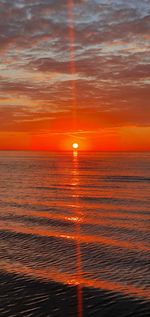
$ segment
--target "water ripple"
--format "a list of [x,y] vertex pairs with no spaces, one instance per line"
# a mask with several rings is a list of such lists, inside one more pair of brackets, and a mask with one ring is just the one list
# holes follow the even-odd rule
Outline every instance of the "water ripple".
[[1,291],[0,316],[5,317],[22,316],[26,317],[71,316],[85,316],[144,317],[149,316],[150,290],[149,265],[150,243],[149,235],[150,205],[150,155],[145,153],[124,155],[117,153],[111,155],[98,153],[88,155],[84,153],[77,157],[72,157],[71,155],[49,154],[29,154],[25,156],[17,154],[5,155],[0,156],[0,263],[0,281],[3,291]]

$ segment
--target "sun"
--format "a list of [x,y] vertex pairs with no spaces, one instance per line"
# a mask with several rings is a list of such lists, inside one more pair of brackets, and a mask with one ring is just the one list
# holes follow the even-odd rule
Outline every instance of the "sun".
[[74,150],[77,150],[79,147],[78,143],[73,143],[72,146]]

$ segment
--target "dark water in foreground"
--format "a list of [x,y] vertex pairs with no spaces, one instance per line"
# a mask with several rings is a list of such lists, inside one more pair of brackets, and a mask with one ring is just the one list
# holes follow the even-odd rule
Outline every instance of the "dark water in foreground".
[[149,232],[150,208],[150,153],[82,153],[76,154],[5,152],[0,152],[0,159],[0,281],[1,285],[0,294],[0,316],[12,317],[16,316],[55,317],[113,316],[117,317],[138,316],[144,317],[150,315],[150,256]]

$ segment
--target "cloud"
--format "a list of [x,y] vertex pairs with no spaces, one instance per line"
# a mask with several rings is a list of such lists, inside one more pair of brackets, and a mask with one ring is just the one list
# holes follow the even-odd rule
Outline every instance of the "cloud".
[[0,71],[0,114],[2,119],[1,130],[28,131],[49,129],[51,131],[59,128],[60,122],[65,122],[63,129],[71,128],[73,103],[76,103],[80,129],[94,129],[94,125],[98,127],[103,126],[120,126],[133,124],[146,126],[150,124],[149,120],[150,116],[148,101],[150,97],[149,86],[149,52],[150,42],[149,33],[150,21],[148,1],[121,0],[107,1],[98,0],[74,1],[73,12],[71,13],[70,1],[50,0],[1,0],[0,5],[0,56],[1,60]]

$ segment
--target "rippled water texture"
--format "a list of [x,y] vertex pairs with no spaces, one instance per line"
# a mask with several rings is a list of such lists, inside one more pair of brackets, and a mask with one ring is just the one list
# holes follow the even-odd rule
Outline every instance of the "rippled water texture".
[[48,153],[0,152],[0,242],[0,275],[1,289],[0,316],[12,317],[49,316],[81,317],[86,316],[113,316],[117,317],[134,316],[150,316],[150,273],[149,259],[150,180],[150,153],[90,153],[68,154]]

